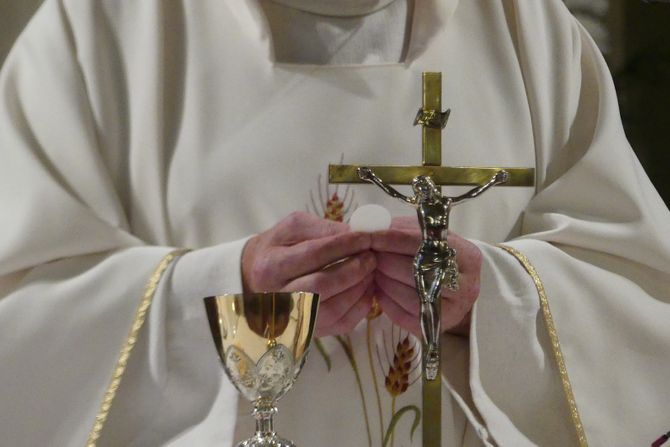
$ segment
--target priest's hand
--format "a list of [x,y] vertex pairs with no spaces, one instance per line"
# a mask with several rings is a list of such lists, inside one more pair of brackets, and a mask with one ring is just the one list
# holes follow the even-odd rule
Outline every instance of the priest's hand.
[[[377,257],[377,270],[375,276],[376,290],[375,294],[383,310],[393,322],[420,337],[420,302],[417,295],[413,271],[413,260],[422,239],[419,227],[415,217],[402,217],[393,219],[390,229],[372,234],[372,248]],[[459,290],[453,291],[443,286],[442,293],[441,320],[442,330],[459,335],[469,335],[471,309],[479,294],[482,256],[480,250],[472,243],[450,232],[448,239],[449,245],[456,249],[460,274],[459,279]]]
[[372,305],[372,294],[374,287],[375,256],[371,251],[371,234],[356,232],[351,232],[346,224],[319,218],[308,213],[294,212],[268,230],[250,239],[244,249],[241,262],[242,274],[245,291],[306,291],[320,293],[319,313],[316,326],[316,336],[341,334],[351,330],[367,315]]

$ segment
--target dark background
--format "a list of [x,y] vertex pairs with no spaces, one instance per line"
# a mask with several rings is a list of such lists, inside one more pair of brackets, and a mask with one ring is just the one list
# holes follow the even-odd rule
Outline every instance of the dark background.
[[620,24],[618,37],[620,49],[608,59],[617,87],[622,117],[627,136],[651,179],[667,205],[670,204],[670,131],[670,3],[649,3],[637,1],[624,1],[619,16],[612,19]]
[[[570,8],[592,33],[601,47],[610,67],[617,87],[622,117],[627,136],[652,181],[666,203],[670,205],[670,153],[668,133],[670,129],[670,0],[645,1],[641,0],[564,0]],[[0,65],[4,59],[13,41],[42,0],[0,0]]]

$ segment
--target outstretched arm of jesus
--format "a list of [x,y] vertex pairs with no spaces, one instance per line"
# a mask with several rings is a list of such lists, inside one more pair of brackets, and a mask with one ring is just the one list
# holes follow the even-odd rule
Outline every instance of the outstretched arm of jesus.
[[455,197],[452,202],[454,204],[468,200],[474,198],[478,196],[487,190],[491,187],[505,183],[509,180],[509,173],[504,170],[500,170],[485,184],[477,187],[460,196]]
[[375,174],[371,168],[367,167],[358,167],[358,173],[359,177],[363,180],[376,185],[389,195],[402,201],[412,205],[416,205],[416,199],[413,197],[409,197],[404,195],[389,185],[385,183]]

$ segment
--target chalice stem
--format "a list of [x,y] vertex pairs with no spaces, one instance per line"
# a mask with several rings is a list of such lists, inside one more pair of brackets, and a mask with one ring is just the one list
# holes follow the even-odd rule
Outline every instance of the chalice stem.
[[255,436],[259,439],[267,439],[275,435],[273,417],[278,412],[277,408],[271,404],[264,404],[257,404],[254,408],[253,415],[256,420],[256,432]]

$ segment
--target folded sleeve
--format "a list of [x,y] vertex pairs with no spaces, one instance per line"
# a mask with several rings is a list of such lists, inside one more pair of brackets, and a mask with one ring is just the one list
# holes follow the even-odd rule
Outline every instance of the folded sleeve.
[[[128,195],[110,171],[108,161],[89,102],[90,93],[81,67],[68,6],[61,0],[46,0],[17,42],[0,74],[0,231],[0,393],[5,403],[0,410],[1,444],[19,447],[41,445],[84,446],[148,282],[163,258],[175,249],[167,243],[155,243],[135,234],[128,213]],[[239,257],[245,241],[241,240],[191,252],[175,262],[164,272],[98,445],[163,445],[206,417],[217,395],[230,400],[230,411],[219,422],[220,439],[232,439],[236,398],[233,387],[221,380],[221,372],[207,327],[201,297],[224,290],[240,290]],[[209,263],[212,269],[197,269]]]
[[484,258],[481,295],[474,309],[470,345],[470,392],[488,432],[483,434],[503,445],[645,445],[667,430],[667,403],[670,399],[667,383],[670,309],[670,215],[629,147],[622,129],[614,89],[607,67],[591,38],[572,18],[560,2],[534,3],[511,2],[514,19],[512,30],[527,90],[533,123],[537,162],[537,193],[524,212],[521,235],[505,243],[510,250],[479,242]]

